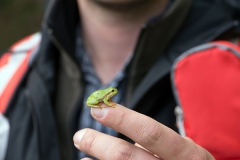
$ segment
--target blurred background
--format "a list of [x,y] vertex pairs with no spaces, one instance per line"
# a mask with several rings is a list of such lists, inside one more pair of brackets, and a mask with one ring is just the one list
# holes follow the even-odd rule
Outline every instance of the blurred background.
[[36,32],[40,30],[44,7],[45,0],[0,0],[0,53],[1,53],[9,48],[12,44],[28,35]]

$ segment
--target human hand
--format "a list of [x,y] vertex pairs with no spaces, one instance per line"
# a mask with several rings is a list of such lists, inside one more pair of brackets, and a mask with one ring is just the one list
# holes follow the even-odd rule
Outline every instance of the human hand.
[[[101,123],[123,134],[131,139],[137,143],[134,145],[121,139],[107,135],[97,131],[90,129],[84,129],[79,131],[75,134],[73,139],[76,147],[80,150],[98,159],[105,160],[148,160],[157,160],[161,159],[168,160],[176,159],[187,160],[214,160],[213,156],[203,148],[193,142],[191,139],[182,137],[174,131],[151,118],[141,114],[117,104],[115,108],[106,107],[101,110],[92,108],[91,113],[94,118]],[[83,160],[90,160],[88,157]]]

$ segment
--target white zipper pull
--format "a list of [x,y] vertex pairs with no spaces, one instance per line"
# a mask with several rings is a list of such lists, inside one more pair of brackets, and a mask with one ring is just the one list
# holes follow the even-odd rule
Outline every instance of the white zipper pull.
[[184,117],[183,112],[181,107],[177,106],[175,108],[175,112],[174,110],[176,117],[176,121],[180,136],[181,135],[182,136],[186,136],[184,125]]

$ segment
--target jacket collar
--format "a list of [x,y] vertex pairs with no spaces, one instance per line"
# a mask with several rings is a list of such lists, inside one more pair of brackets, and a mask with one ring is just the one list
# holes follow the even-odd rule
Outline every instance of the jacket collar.
[[[130,67],[129,82],[128,93],[131,94],[127,96],[128,98],[132,97],[131,95],[146,75],[149,70],[158,59],[166,48],[168,47],[169,43],[176,34],[180,28],[186,17],[190,8],[192,0],[175,0],[164,14],[160,17],[156,18],[145,26],[142,30],[139,40],[137,44],[133,60]],[[127,102],[129,101],[131,100],[127,100]]]
[[73,54],[75,52],[76,38],[76,28],[79,22],[79,13],[78,9],[77,2],[76,0],[50,0],[46,9],[46,10],[43,21],[43,28],[47,31],[55,45],[56,45],[58,49],[63,50],[65,52]]

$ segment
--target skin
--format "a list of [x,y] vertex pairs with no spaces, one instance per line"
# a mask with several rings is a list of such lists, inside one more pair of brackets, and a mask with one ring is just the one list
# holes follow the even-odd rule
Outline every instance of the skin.
[[[128,160],[154,160],[159,159],[170,160],[174,159],[195,160],[210,160],[214,159],[206,150],[194,143],[191,139],[182,137],[178,134],[160,123],[146,116],[129,109],[123,106],[117,104],[115,108],[107,107],[100,110],[95,108],[91,108],[91,113],[94,118],[101,123],[125,135],[137,143],[137,145],[131,144],[121,139],[107,135],[91,129],[84,129],[77,132],[74,136],[74,145],[80,150],[98,159],[107,160],[127,159]],[[98,76],[103,84],[109,83],[114,77],[117,72],[121,70],[125,62],[133,53],[142,27],[147,20],[163,11],[168,1],[169,0],[78,0],[78,5],[80,13],[84,43],[85,47],[91,58],[93,65]]]
[[108,88],[107,88],[103,90],[99,90],[92,93],[88,98],[86,104],[87,105],[90,107],[95,108],[99,108],[101,109],[105,107],[106,106],[100,103],[103,103],[110,107],[114,107],[115,105],[115,103],[111,100],[109,99],[112,97],[116,94],[117,94],[118,90],[115,88],[110,87]]
[[103,84],[108,84],[114,77],[117,72],[121,70],[125,63],[127,59],[131,56],[134,51],[141,29],[144,23],[153,16],[159,14],[165,7],[167,0],[99,0],[78,0],[78,4],[80,12],[81,22],[82,35],[84,40],[84,45],[91,58],[92,64],[95,69],[96,73]]
[[136,112],[118,104],[117,103],[115,108],[110,108],[108,107],[101,110],[93,108],[91,109],[91,113],[94,119],[95,119],[104,125],[108,126],[130,138],[137,143],[135,145],[118,138],[90,129],[84,129],[79,131],[74,135],[73,140],[76,147],[80,150],[99,159],[106,160],[116,160],[120,159],[127,160],[157,160],[161,159],[168,160],[182,159],[187,160],[214,160],[210,153],[203,148],[196,144],[190,139],[185,137],[182,137],[174,131],[160,123],[151,118],[144,115]]

